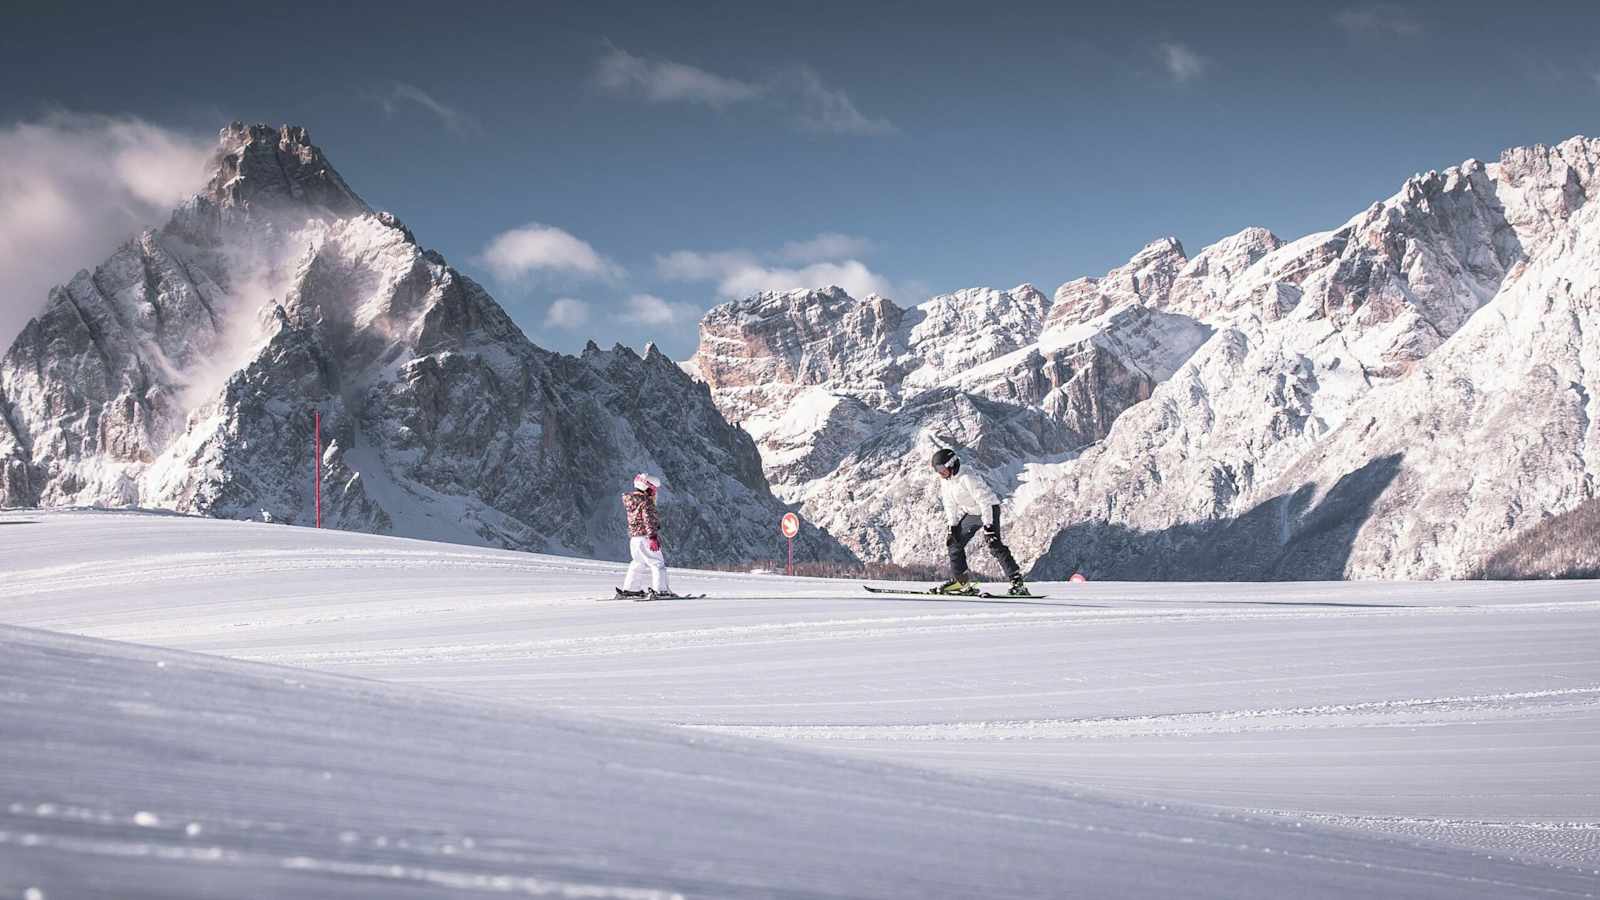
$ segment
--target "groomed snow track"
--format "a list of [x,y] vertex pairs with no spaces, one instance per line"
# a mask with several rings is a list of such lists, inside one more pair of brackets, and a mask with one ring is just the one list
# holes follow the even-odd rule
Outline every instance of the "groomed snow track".
[[601,604],[621,566],[354,534],[136,513],[4,511],[0,526],[0,897],[338,896],[835,897],[1576,897],[1600,895],[1600,654],[1600,588],[1593,584],[1048,585],[1054,600],[977,602],[865,596],[853,582],[677,572],[673,585],[714,596],[684,603]]

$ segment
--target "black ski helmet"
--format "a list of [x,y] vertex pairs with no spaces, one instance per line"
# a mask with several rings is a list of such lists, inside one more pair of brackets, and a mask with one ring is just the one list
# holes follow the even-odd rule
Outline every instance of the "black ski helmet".
[[932,467],[937,470],[947,469],[953,474],[959,471],[961,461],[954,451],[948,448],[940,448],[933,454],[931,462]]

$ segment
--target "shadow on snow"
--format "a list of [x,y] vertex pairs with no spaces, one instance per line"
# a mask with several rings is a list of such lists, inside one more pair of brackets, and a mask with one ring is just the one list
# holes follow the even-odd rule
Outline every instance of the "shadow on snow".
[[1400,473],[1402,454],[1381,456],[1342,477],[1316,502],[1317,487],[1313,482],[1265,501],[1236,517],[1185,523],[1151,532],[1102,521],[1077,522],[1060,531],[1029,574],[1030,580],[1061,580],[1080,570],[1091,580],[1170,581],[1248,581],[1343,580],[1354,542],[1376,502]]

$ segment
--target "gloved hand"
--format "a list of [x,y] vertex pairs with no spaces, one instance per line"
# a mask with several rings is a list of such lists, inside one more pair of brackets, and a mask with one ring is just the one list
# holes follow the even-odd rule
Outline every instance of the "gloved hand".
[[660,552],[660,542],[658,534],[651,534],[649,538],[648,548],[653,552]]
[[984,529],[989,536],[998,536],[1000,529],[1000,505],[996,504],[991,507],[991,513],[990,520],[984,524]]
[[947,548],[952,548],[958,545],[960,541],[960,525],[949,526],[947,534],[947,538],[946,542]]

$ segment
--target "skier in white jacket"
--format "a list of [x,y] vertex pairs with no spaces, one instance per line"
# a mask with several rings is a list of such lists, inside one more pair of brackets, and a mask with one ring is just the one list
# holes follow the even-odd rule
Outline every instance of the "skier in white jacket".
[[988,548],[1011,583],[1010,594],[1024,597],[1029,593],[1013,555],[1000,537],[1000,500],[981,478],[971,472],[962,472],[960,459],[952,449],[941,448],[932,455],[932,466],[941,479],[939,487],[948,527],[947,544],[952,579],[934,590],[939,593],[970,595],[980,593],[967,564],[966,546],[981,528]]

